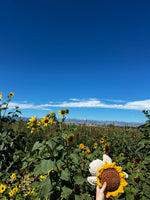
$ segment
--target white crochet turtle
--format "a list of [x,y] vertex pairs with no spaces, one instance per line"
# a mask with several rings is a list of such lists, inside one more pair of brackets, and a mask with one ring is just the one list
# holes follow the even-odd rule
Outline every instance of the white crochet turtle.
[[[106,161],[109,165],[110,164],[112,163],[112,160],[108,155],[104,154],[103,156],[103,160],[97,159],[92,161],[89,166],[89,170],[92,176],[91,176],[87,178],[88,182],[92,185],[97,185],[97,174],[99,173],[98,169],[104,165]],[[124,172],[122,173],[126,174],[126,177],[124,178],[128,178],[128,174]]]

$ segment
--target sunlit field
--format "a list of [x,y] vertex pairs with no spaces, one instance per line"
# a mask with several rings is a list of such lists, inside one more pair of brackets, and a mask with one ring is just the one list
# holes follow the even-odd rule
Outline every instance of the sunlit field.
[[117,196],[110,196],[109,199],[136,200],[145,200],[150,199],[149,191],[150,187],[150,116],[147,110],[142,113],[148,118],[144,125],[137,127],[132,127],[126,126],[122,127],[111,125],[106,126],[100,125],[89,126],[85,124],[64,123],[69,111],[68,109],[60,110],[59,113],[50,112],[39,121],[35,115],[28,121],[24,120],[18,107],[15,108],[13,112],[8,110],[9,104],[14,95],[12,92],[7,96],[7,101],[2,102],[2,94],[0,94],[0,200],[21,200],[25,199],[32,200],[61,200],[95,200],[96,187],[92,185],[87,181],[87,177],[91,176],[89,169],[89,165],[93,160],[97,159],[101,160],[104,154],[108,155],[116,165],[122,167],[122,170],[128,174],[127,185],[124,187],[122,192],[118,192]]

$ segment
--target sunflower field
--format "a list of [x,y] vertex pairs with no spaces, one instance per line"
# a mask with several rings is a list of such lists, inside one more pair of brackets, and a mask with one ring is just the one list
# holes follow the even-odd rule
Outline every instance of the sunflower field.
[[[21,117],[21,112],[17,106],[14,110],[9,111],[9,103],[15,94],[11,92],[7,97],[6,101],[2,102],[2,94],[0,94],[0,200],[57,200],[95,200],[96,190],[95,185],[91,185],[87,179],[91,175],[89,168],[90,163],[95,160],[110,157],[113,163],[109,165],[117,172],[116,176],[119,177],[118,174],[125,176],[121,171],[128,173],[127,183],[122,186],[121,190],[114,194],[114,197],[110,191],[107,199],[111,200],[115,199],[126,200],[146,200],[150,199],[150,115],[145,109],[143,113],[147,117],[147,121],[142,125],[138,127],[132,127],[126,126],[122,127],[111,125],[106,126],[98,125],[94,125],[90,126],[86,124],[65,123],[66,116],[69,112],[69,109],[60,110],[58,113],[62,120],[58,120],[57,114],[53,112],[49,113],[40,120],[35,116],[27,121]],[[103,173],[99,174],[108,168],[107,161],[100,170],[98,174],[99,178],[97,183],[101,186]]]

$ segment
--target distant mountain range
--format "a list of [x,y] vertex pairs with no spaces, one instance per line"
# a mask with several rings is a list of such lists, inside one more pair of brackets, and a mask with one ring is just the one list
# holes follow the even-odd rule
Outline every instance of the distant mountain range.
[[105,121],[99,120],[85,119],[87,120],[83,119],[69,118],[71,119],[65,119],[65,122],[70,123],[84,124],[103,125],[107,125],[105,126],[112,124],[115,126],[139,126],[145,123],[144,121],[140,122],[130,122],[114,121]]
[[96,120],[86,119],[88,120],[82,119],[71,118],[69,119],[65,119],[65,122],[69,123],[73,123],[84,124],[84,123],[86,124],[105,125],[109,125],[111,124],[115,126],[131,126],[136,127],[134,126],[139,126],[145,123],[144,121],[140,122],[130,122],[114,121],[108,121]]
[[[145,121],[139,122],[131,122],[115,121],[106,121],[108,120],[104,121],[100,120],[84,119],[70,118],[66,118],[65,121],[66,123],[70,123],[83,124],[99,125],[106,125],[106,126],[111,124],[115,126],[132,126],[134,127],[139,126],[145,123]],[[25,118],[27,117],[23,118],[23,120],[29,120],[29,118]],[[39,117],[38,120],[41,120]],[[58,120],[60,120],[59,117]]]

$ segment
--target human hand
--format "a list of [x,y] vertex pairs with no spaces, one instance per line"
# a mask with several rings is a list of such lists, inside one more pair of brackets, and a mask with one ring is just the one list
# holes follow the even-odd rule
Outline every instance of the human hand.
[[99,188],[98,184],[97,186],[96,191],[96,200],[106,200],[105,191],[107,184],[105,181],[102,187],[103,188]]

